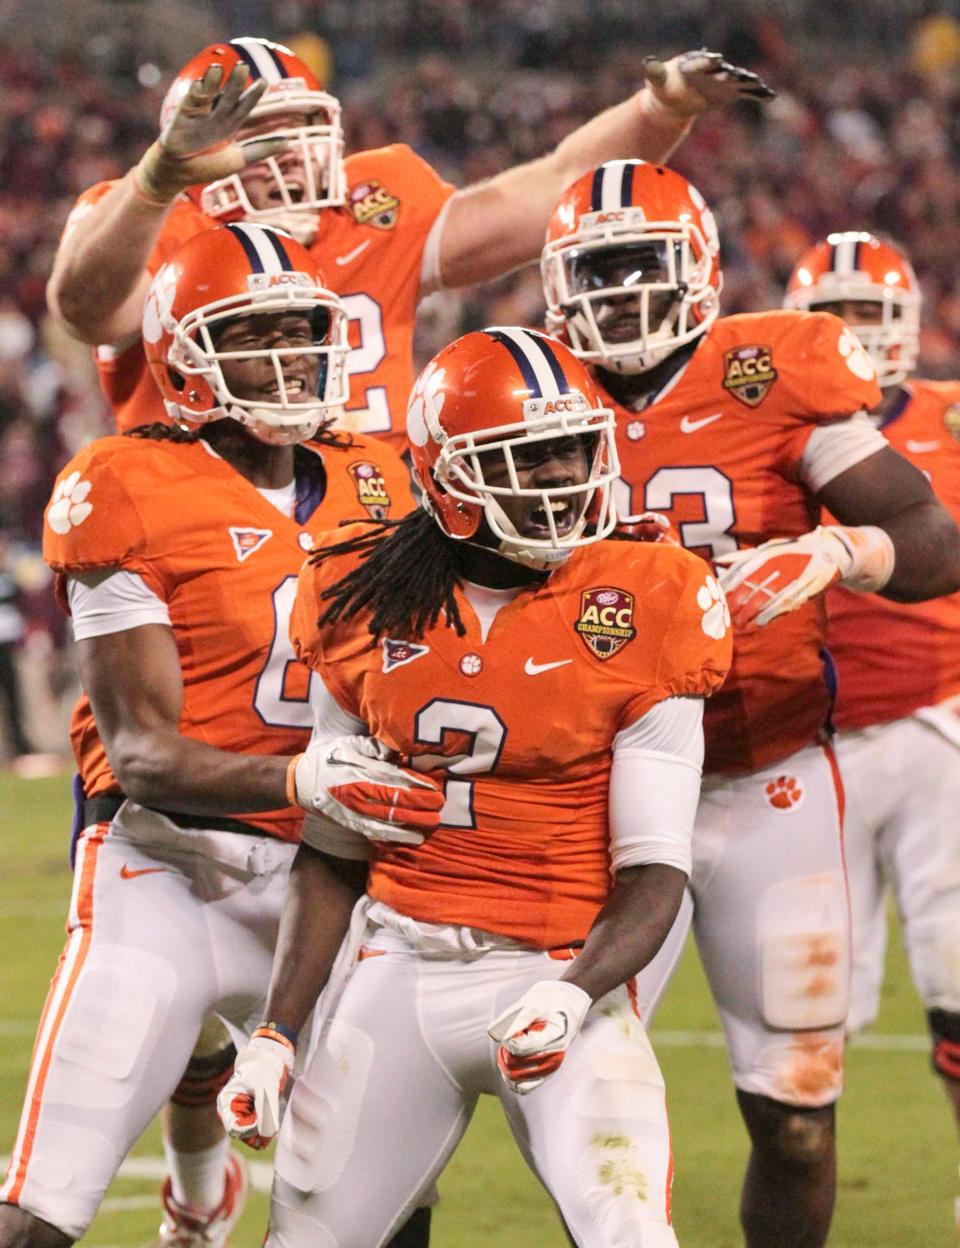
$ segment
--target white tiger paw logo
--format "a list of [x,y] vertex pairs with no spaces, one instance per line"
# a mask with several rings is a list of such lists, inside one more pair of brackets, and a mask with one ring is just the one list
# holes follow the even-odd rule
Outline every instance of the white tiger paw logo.
[[704,633],[713,639],[720,640],[725,636],[731,622],[729,609],[719,583],[713,576],[707,575],[705,582],[697,592],[697,604],[704,613],[701,623]]
[[852,373],[861,380],[870,382],[876,378],[876,371],[873,363],[868,353],[860,341],[849,328],[844,328],[838,341],[838,350]]
[[86,480],[80,481],[80,472],[74,471],[56,485],[52,501],[47,513],[47,522],[55,533],[63,535],[69,532],[70,528],[81,525],[92,512],[92,504],[86,501],[92,484]]

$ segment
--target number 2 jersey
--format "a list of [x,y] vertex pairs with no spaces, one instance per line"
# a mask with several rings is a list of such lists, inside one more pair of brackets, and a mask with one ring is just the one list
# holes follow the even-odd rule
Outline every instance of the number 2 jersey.
[[[921,603],[900,604],[881,597],[838,588],[828,592],[828,646],[837,666],[838,688],[835,721],[841,731],[893,721],[960,693],[960,592]],[[934,492],[960,523],[960,383],[915,380],[903,386],[899,400],[879,428],[891,445],[928,477]]]
[[526,588],[498,611],[485,640],[473,609],[460,588],[455,592],[466,636],[441,622],[418,641],[387,637],[372,647],[367,614],[329,626],[317,625],[325,606],[321,593],[357,565],[357,555],[341,554],[302,569],[291,624],[291,641],[342,709],[366,724],[371,733],[446,785],[440,828],[418,846],[377,845],[367,888],[371,896],[420,921],[474,926],[548,949],[584,939],[610,888],[608,799],[614,737],[667,697],[710,695],[721,683],[730,662],[730,640],[725,604],[707,568],[676,547],[604,541],[578,550],[538,588]]
[[[351,396],[341,427],[388,438],[403,449],[406,405],[413,382],[413,338],[416,306],[419,299],[424,251],[430,231],[454,189],[406,145],[398,144],[352,155],[345,161],[348,186],[346,206],[321,210],[318,236],[309,249],[319,262],[327,287],[342,297],[348,313],[351,351],[348,360]],[[97,348],[96,357],[101,383],[122,432],[145,421],[167,421],[163,403],[149,373],[140,340],[126,346]],[[154,275],[182,244],[198,233],[220,223],[204,214],[193,200],[184,195],[175,200],[147,265]],[[116,184],[103,181],[82,194],[70,217],[75,221]]]
[[[299,567],[321,532],[347,518],[401,516],[412,506],[405,466],[388,446],[356,435],[349,446],[324,446],[317,457],[320,472],[298,477],[295,516],[290,519],[204,442],[179,442],[113,435],[88,445],[60,472],[44,521],[44,558],[58,575],[58,597],[65,602],[64,576],[118,567],[137,574],[168,607],[183,676],[183,704],[179,732],[218,748],[241,753],[291,755],[306,747],[313,718],[310,702],[310,674],[294,659],[287,630]],[[71,737],[85,796],[118,791],[87,697],[83,696],[72,714]],[[297,838],[303,812],[292,809],[242,815],[245,821],[283,839]]]
[[[798,536],[816,526],[821,511],[813,494],[833,477],[886,445],[867,420],[847,420],[853,413],[876,406],[881,397],[868,356],[841,320],[828,314],[778,311],[715,320],[686,364],[643,411],[630,411],[607,398],[616,411],[621,477],[618,509],[622,515],[654,510],[668,514],[686,547],[709,559],[774,538]],[[825,607],[820,597],[762,627],[736,633],[733,668],[723,688],[708,706],[705,720],[707,773],[749,772],[774,763],[817,739],[827,722],[831,703],[832,674],[825,644]]]

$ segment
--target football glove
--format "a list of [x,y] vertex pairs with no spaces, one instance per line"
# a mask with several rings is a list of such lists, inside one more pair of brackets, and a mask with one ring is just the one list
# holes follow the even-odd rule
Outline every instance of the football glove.
[[445,800],[441,786],[430,777],[399,767],[394,760],[397,756],[376,738],[357,735],[341,737],[328,744],[311,748],[291,763],[296,802],[307,810],[316,811],[372,840],[416,845],[439,826],[441,809]]
[[263,1026],[254,1031],[250,1041],[237,1055],[233,1074],[219,1094],[217,1101],[218,1114],[228,1135],[256,1150],[264,1149],[276,1134],[280,1124],[280,1098],[292,1072],[296,1048],[291,1041],[269,1026]]
[[141,195],[159,206],[171,201],[185,188],[210,182],[239,172],[247,166],[284,150],[288,144],[284,139],[252,138],[244,142],[237,141],[237,134],[268,85],[265,79],[259,79],[248,86],[249,68],[238,62],[222,84],[223,68],[219,65],[210,66],[202,78],[193,82],[155,143],[150,147],[134,170],[134,182]]
[[546,980],[535,983],[522,997],[495,1019],[488,1029],[488,1034],[498,1045],[498,1065],[502,1078],[514,1092],[523,1095],[536,1088],[561,1066],[567,1050],[580,1029],[592,1003],[588,994],[574,984],[561,980]]
[[644,542],[666,544],[677,546],[681,544],[677,533],[666,515],[652,510],[633,516],[619,517],[614,533],[615,537]]
[[665,62],[655,56],[645,57],[644,68],[647,83],[657,101],[668,111],[679,117],[692,118],[712,108],[729,106],[742,100],[766,101],[777,95],[757,74],[725,61],[720,53],[699,49],[676,56]]
[[715,562],[728,568],[719,577],[736,628],[763,626],[779,616],[794,610],[832,585],[840,583],[854,590],[875,590],[883,588],[892,575],[895,557],[892,541],[884,531],[874,526],[853,527],[833,525],[823,526],[793,539],[773,539],[756,548],[733,552],[718,557]]

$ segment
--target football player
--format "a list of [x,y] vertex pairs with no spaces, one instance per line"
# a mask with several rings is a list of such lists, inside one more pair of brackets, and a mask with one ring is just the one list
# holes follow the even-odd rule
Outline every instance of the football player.
[[[840,1093],[849,968],[848,915],[841,836],[842,800],[835,760],[825,735],[833,679],[825,651],[824,589],[835,583],[909,602],[952,592],[960,586],[960,533],[922,475],[892,449],[863,413],[880,401],[873,362],[853,333],[834,315],[791,311],[719,317],[719,243],[713,216],[697,189],[669,168],[635,161],[614,161],[582,177],[561,199],[551,219],[542,261],[549,326],[566,334],[576,354],[589,364],[615,411],[621,464],[619,505],[625,515],[651,508],[669,515],[686,546],[720,568],[737,632],[732,676],[706,712],[706,782],[696,825],[691,883],[696,939],[723,1023],[739,1104],[752,1144],[740,1210],[748,1248],[819,1247],[828,1237],[835,1187],[834,1102]],[[641,977],[641,1000],[655,1000],[669,971],[668,960]],[[816,525],[822,505],[840,522]]]
[[351,323],[351,399],[343,425],[402,441],[404,411],[413,379],[412,344],[415,309],[419,298],[433,290],[490,279],[538,256],[548,212],[564,187],[590,164],[623,151],[665,159],[701,111],[744,98],[766,99],[773,94],[756,76],[703,51],[648,65],[646,87],[566,137],[550,155],[457,192],[404,143],[344,157],[339,104],[288,49],[262,39],[244,38],[208,46],[184,66],[169,90],[162,110],[160,135],[135,168],[119,181],[102,183],[83,193],[65,229],[49,287],[50,307],[79,338],[97,345],[102,377],[122,429],[152,405],[162,417],[137,341],[143,303],[152,275],[183,240],[217,221],[248,220],[281,226],[313,249],[334,290],[343,295]]
[[[544,222],[557,194],[588,165],[624,150],[664,159],[702,111],[744,98],[768,99],[773,93],[753,75],[705,50],[647,64],[645,88],[567,137],[551,155],[457,192],[405,144],[344,156],[339,104],[290,50],[264,39],[242,38],[208,46],[184,66],[168,92],[161,114],[161,134],[135,169],[117,182],[104,182],[83,193],[65,229],[49,288],[50,307],[76,335],[96,346],[101,378],[121,429],[143,420],[165,418],[146,366],[139,331],[144,296],[152,276],[181,242],[218,221],[247,219],[282,226],[310,247],[334,289],[341,293],[350,318],[351,397],[339,426],[402,441],[403,417],[413,377],[412,347],[416,304],[422,296],[443,286],[462,286],[506,272],[539,254]],[[193,1168],[198,1143],[211,1141],[219,1124],[202,1106],[174,1109],[174,1134],[190,1142]],[[209,1099],[208,1062],[202,1055],[178,1092],[178,1100]],[[215,1065],[230,1056],[221,1049]]]
[[[293,645],[327,690],[314,735],[316,757],[339,764],[341,789],[367,785],[365,758],[388,757],[442,783],[445,801],[428,836],[374,848],[366,898],[359,904],[341,970],[326,991],[324,1017],[280,1130],[268,1245],[381,1244],[421,1197],[455,1149],[481,1092],[498,1094],[522,1152],[556,1201],[576,1244],[588,1248],[631,1242],[664,1248],[677,1244],[670,1217],[671,1158],[662,1079],[637,1009],[633,978],[657,950],[678,911],[689,864],[689,841],[699,789],[703,701],[722,682],[730,657],[729,615],[710,568],[674,544],[610,541],[617,464],[612,411],[603,406],[587,372],[563,345],[532,331],[503,327],[469,334],[439,352],[421,375],[410,401],[407,429],[424,506],[399,524],[326,535],[301,574],[291,626]],[[291,883],[265,1021],[238,1058],[236,1072],[219,1100],[230,1133],[260,1143],[277,1129],[278,1103],[302,1025],[331,968],[323,914],[339,887],[328,856],[366,855],[372,842],[308,816]],[[314,768],[294,766],[306,802],[319,788]],[[537,707],[554,707],[547,733]]]
[[[240,1036],[265,993],[281,901],[303,814],[286,794],[287,763],[307,743],[318,683],[296,662],[287,633],[298,571],[318,535],[343,519],[400,516],[412,505],[405,466],[390,447],[359,435],[333,435],[328,428],[346,397],[347,314],[307,251],[292,239],[259,225],[235,224],[195,235],[160,271],[146,301],[142,331],[151,372],[175,425],[144,425],[132,435],[103,438],[81,451],[59,475],[45,518],[45,554],[71,612],[85,697],[75,713],[71,733],[81,778],[75,876],[65,949],[40,1024],[21,1122],[0,1200],[0,1244],[60,1248],[83,1235],[120,1162],[180,1081],[205,1017],[216,1010]],[[208,1207],[198,1210],[176,1189],[168,1193],[169,1242],[223,1242],[237,1209],[244,1180],[221,1132]]]
[[[933,1061],[960,1124],[960,972],[955,951],[960,947],[960,838],[956,833],[956,813],[960,799],[960,594],[912,605],[837,588],[828,595],[828,645],[837,668],[836,747],[846,790],[845,844],[853,927],[852,981],[848,1031],[854,1032],[874,1021],[878,1010],[887,934],[886,905],[888,888],[894,889],[913,978],[926,1007],[933,1044]],[[943,503],[960,519],[960,384],[913,379],[919,351],[921,294],[909,260],[898,248],[865,232],[831,234],[800,259],[790,278],[784,306],[831,312],[843,318],[872,358],[883,396],[871,417],[892,446],[924,474]]]

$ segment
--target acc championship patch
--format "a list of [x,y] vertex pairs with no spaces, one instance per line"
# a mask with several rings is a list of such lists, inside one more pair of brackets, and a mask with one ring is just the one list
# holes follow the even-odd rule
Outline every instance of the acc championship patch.
[[612,657],[637,635],[633,622],[634,596],[617,588],[603,587],[586,591],[582,593],[580,614],[575,624],[575,629],[592,653],[602,661]]
[[944,413],[944,424],[947,431],[955,440],[960,441],[960,405],[956,404],[951,404],[946,409]]
[[725,352],[724,357],[725,375],[722,385],[736,399],[751,407],[756,407],[762,402],[778,375],[772,364],[772,354],[770,346],[744,345]]
[[350,188],[348,192],[348,203],[357,223],[370,225],[383,230],[393,229],[396,224],[400,200],[377,181],[369,180]]
[[356,485],[358,501],[362,504],[373,519],[380,520],[387,518],[391,502],[381,470],[373,462],[361,461],[349,465],[348,470]]

